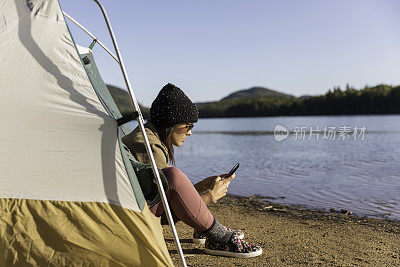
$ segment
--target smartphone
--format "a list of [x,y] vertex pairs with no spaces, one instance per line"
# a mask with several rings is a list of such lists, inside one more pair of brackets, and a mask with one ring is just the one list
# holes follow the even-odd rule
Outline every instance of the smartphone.
[[227,177],[229,177],[236,172],[236,171],[240,166],[239,162],[238,164],[237,162],[232,169],[231,169],[227,175]]

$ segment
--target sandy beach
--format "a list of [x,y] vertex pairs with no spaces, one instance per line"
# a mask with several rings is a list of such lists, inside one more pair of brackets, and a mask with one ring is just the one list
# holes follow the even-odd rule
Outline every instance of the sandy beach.
[[[204,254],[202,245],[193,244],[191,240],[193,230],[180,221],[176,224],[188,266],[273,266],[298,265],[365,266],[400,266],[400,221],[361,217],[350,214],[346,211],[329,211],[304,209],[296,206],[279,205],[258,196],[244,197],[228,195],[209,208],[219,221],[230,228],[244,230],[245,240],[262,246],[263,254],[259,257],[248,259],[238,259],[212,256]],[[169,226],[164,226],[164,234],[166,238],[166,243],[176,265],[180,265],[179,259]]]

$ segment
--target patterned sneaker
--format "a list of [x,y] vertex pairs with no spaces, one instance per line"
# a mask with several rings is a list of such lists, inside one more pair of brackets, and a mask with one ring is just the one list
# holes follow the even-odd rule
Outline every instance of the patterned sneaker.
[[237,235],[232,235],[232,237],[227,244],[221,244],[216,242],[209,239],[206,240],[204,252],[208,254],[221,256],[241,258],[249,258],[258,256],[262,254],[262,247],[247,242],[241,239]]
[[[199,232],[195,230],[193,234],[193,243],[200,244],[204,244],[206,241],[206,236],[204,234],[200,233]],[[238,230],[233,230],[228,228],[224,226],[223,226],[225,229],[229,231],[234,233],[236,235],[241,239],[244,238],[244,233],[242,231]]]

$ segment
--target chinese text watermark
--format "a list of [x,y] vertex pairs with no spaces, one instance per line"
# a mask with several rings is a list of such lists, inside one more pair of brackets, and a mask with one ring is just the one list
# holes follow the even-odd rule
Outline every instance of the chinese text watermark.
[[290,134],[293,136],[293,140],[323,140],[332,141],[339,140],[344,141],[349,140],[365,140],[365,135],[366,127],[364,126],[361,127],[357,126],[352,127],[350,126],[325,126],[320,129],[317,125],[316,127],[298,126],[294,127],[292,131],[290,131],[284,126],[280,125],[276,125],[274,129],[274,136],[276,141],[282,141],[288,139]]

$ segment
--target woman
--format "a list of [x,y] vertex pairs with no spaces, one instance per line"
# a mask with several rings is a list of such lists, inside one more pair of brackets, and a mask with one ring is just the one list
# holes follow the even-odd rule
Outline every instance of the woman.
[[[263,250],[259,247],[242,240],[244,234],[239,231],[229,229],[217,222],[206,206],[225,196],[230,183],[234,176],[228,177],[224,175],[208,177],[193,186],[187,176],[178,169],[170,165],[175,163],[174,154],[174,146],[180,147],[191,134],[191,130],[198,119],[198,112],[197,108],[181,89],[169,83],[161,89],[157,97],[153,102],[150,111],[150,121],[145,124],[145,128],[156,163],[164,175],[163,182],[169,204],[175,217],[195,229],[194,238],[195,243],[205,243],[205,252],[210,254],[244,258],[259,256]],[[150,163],[145,149],[144,140],[138,127],[122,140],[139,162]],[[158,196],[154,182],[149,180],[140,182],[142,188],[152,188],[144,194],[152,213],[165,219],[164,209]]]

